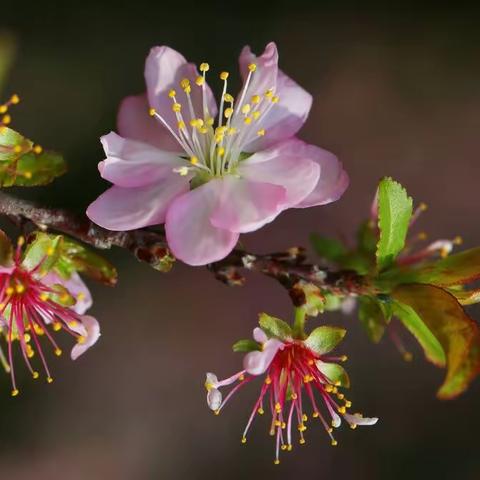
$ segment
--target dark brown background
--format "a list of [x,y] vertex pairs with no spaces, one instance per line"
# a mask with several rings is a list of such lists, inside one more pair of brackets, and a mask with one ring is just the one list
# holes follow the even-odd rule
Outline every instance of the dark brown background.
[[[197,63],[206,60],[217,69],[236,69],[236,55],[247,42],[259,52],[270,39],[278,42],[282,68],[314,94],[314,107],[301,137],[338,153],[350,174],[352,185],[341,201],[328,207],[289,212],[260,232],[245,236],[244,241],[253,250],[268,251],[306,243],[310,231],[350,235],[367,212],[378,178],[388,174],[400,180],[416,198],[431,205],[421,224],[435,238],[463,234],[467,246],[480,244],[478,188],[480,133],[479,11],[458,3],[449,8],[409,5],[357,7],[355,2],[303,2],[211,3],[186,0],[176,3],[116,2],[111,4],[80,2],[20,2],[3,0],[0,27],[11,32],[18,40],[18,56],[3,95],[18,92],[25,101],[14,112],[15,126],[39,142],[64,152],[71,168],[69,174],[46,189],[27,193],[47,203],[81,210],[107,186],[97,175],[96,163],[103,158],[98,137],[114,128],[117,105],[123,96],[143,90],[143,60],[152,45],[169,44]],[[56,380],[51,386],[33,383],[27,375],[21,378],[22,394],[16,399],[9,398],[9,377],[1,379],[0,477],[16,480],[104,480],[290,478],[389,479],[479,479],[479,382],[465,395],[452,403],[439,403],[434,395],[443,373],[426,364],[415,346],[415,362],[407,365],[387,341],[378,346],[370,345],[354,317],[328,316],[328,322],[343,322],[351,327],[345,344],[353,386],[350,396],[359,410],[382,418],[376,427],[338,432],[339,446],[333,450],[321,428],[310,428],[305,446],[284,457],[280,467],[273,466],[273,448],[265,422],[258,422],[246,448],[239,441],[257,387],[251,383],[217,419],[207,410],[203,388],[204,371],[212,370],[223,376],[238,370],[242,358],[229,350],[235,340],[248,336],[260,310],[288,318],[290,305],[282,289],[268,279],[252,277],[244,289],[228,289],[214,280],[205,269],[179,265],[168,275],[156,274],[119,251],[109,256],[119,264],[120,282],[115,290],[92,285],[96,301],[92,311],[102,322],[103,336],[96,347],[74,364],[66,358],[50,361]]]

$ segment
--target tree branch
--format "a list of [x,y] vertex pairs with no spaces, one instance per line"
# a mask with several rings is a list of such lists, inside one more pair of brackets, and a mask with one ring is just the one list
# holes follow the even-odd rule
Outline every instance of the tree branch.
[[[40,229],[60,232],[82,241],[98,249],[109,249],[114,246],[128,250],[139,260],[147,263],[153,267],[165,271],[173,261],[166,242],[164,232],[145,229],[116,232],[107,230],[93,223],[85,216],[76,215],[61,209],[51,209],[40,207],[31,202],[16,198],[10,195],[0,192],[0,212],[24,230]],[[276,279],[288,290],[295,305],[301,305],[306,302],[301,290],[295,287],[302,281],[312,283],[330,292],[344,294],[359,293],[365,288],[364,278],[352,271],[344,271],[332,272],[318,265],[306,263],[305,249],[294,247],[284,252],[262,255],[253,254],[241,249],[236,249],[220,261],[207,266],[217,279],[230,286],[242,285],[246,282],[241,270],[257,272]]]

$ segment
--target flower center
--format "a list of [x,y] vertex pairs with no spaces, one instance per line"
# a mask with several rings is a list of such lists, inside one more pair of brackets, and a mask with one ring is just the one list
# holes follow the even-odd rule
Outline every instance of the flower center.
[[[228,91],[228,83],[229,73],[224,71],[220,73],[220,79],[224,82],[216,125],[208,106],[206,88],[206,73],[210,69],[209,64],[203,62],[200,66],[201,74],[195,80],[193,86],[188,78],[182,79],[179,84],[185,98],[183,105],[174,89],[169,90],[168,95],[172,101],[172,107],[176,120],[176,125],[172,126],[154,109],[150,108],[150,115],[159,120],[172,134],[190,159],[190,166],[179,167],[175,172],[183,176],[193,172],[201,177],[220,177],[227,174],[234,174],[236,167],[241,160],[244,147],[257,138],[266,135],[266,130],[261,125],[272,108],[280,99],[275,94],[275,85],[263,92],[256,92],[252,87],[252,78],[257,70],[257,65],[253,63],[248,66],[248,75],[237,100]],[[200,112],[196,112],[191,96],[192,88],[201,88],[202,107]]]

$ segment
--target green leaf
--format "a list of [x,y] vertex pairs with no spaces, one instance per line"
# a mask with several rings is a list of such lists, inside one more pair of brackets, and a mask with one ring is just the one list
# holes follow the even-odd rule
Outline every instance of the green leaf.
[[281,340],[285,340],[292,337],[292,332],[291,328],[287,323],[280,319],[275,318],[270,316],[265,313],[261,313],[259,316],[259,324],[262,329],[268,337],[272,337],[277,338]]
[[333,350],[343,339],[346,333],[345,329],[339,327],[323,326],[315,328],[304,342],[306,346],[319,355],[325,354]]
[[11,242],[9,238],[2,229],[0,232],[0,266],[8,266],[12,263],[13,257],[13,247]]
[[257,342],[251,339],[244,339],[237,341],[232,347],[234,352],[243,352],[260,351],[262,350],[262,346]]
[[444,258],[432,263],[427,264],[413,271],[409,277],[414,283],[426,283],[438,286],[450,286],[470,283],[480,278],[480,248],[473,248]]
[[408,197],[406,190],[397,182],[388,177],[382,180],[379,185],[378,196],[378,209],[380,237],[377,246],[376,256],[377,258],[377,265],[380,270],[390,267],[397,256],[403,249],[412,213],[413,203],[411,197]]
[[6,167],[10,167],[11,163],[19,159],[21,155],[31,151],[33,147],[33,142],[24,137],[23,135],[8,127],[4,126],[0,129],[0,172],[3,172]]
[[350,388],[350,380],[348,375],[345,369],[341,365],[334,363],[328,363],[317,361],[316,364],[321,373],[326,376],[329,381],[336,386],[340,386],[344,388]]
[[335,262],[339,261],[347,252],[345,246],[339,241],[335,239],[324,237],[314,233],[310,236],[310,240],[314,249],[319,256],[325,259],[330,261]]
[[450,399],[463,392],[480,371],[480,332],[478,326],[465,312],[454,296],[442,289],[435,286],[418,284],[403,285],[396,288],[392,294],[395,299],[414,310],[418,316],[438,341],[445,353],[447,370],[446,377],[437,394],[440,399]]
[[0,187],[21,186],[37,186],[47,184],[66,172],[66,165],[61,155],[57,153],[48,151],[43,151],[38,147],[34,147],[33,142],[29,140],[19,133],[7,127],[0,128]]
[[423,321],[413,308],[406,304],[397,301],[393,305],[393,310],[395,315],[416,339],[424,350],[425,356],[429,361],[439,367],[445,367],[446,363],[446,357],[442,346],[436,337]]
[[390,320],[390,317],[386,311],[387,307],[382,305],[376,298],[364,296],[359,297],[359,318],[370,340],[375,343],[378,343],[381,339]]
[[50,271],[59,258],[60,252],[60,246],[63,240],[62,235],[51,235],[41,232],[35,232],[35,236],[31,242],[27,247],[24,253],[22,264],[25,269],[30,271],[36,268],[41,263],[39,270],[43,275]]
[[88,248],[77,242],[65,236],[60,249],[59,259],[55,267],[60,275],[65,278],[69,278],[73,270],[84,274],[95,280],[108,285],[114,285],[117,281],[117,272],[114,266],[102,257]]

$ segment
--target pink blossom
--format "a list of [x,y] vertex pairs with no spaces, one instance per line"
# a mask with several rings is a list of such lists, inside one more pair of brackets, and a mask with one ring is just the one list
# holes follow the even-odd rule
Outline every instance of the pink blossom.
[[[379,419],[364,417],[358,413],[352,414],[347,411],[351,407],[351,403],[339,389],[349,386],[348,376],[343,368],[335,362],[346,361],[346,356],[330,356],[328,350],[323,353],[316,352],[307,346],[307,342],[293,339],[280,340],[276,338],[268,338],[262,329],[256,328],[254,332],[254,340],[260,344],[260,350],[247,353],[244,359],[244,369],[221,382],[213,373],[208,373],[205,385],[207,392],[207,404],[217,415],[237,391],[244,385],[260,375],[267,373],[259,395],[255,403],[242,436],[242,443],[246,443],[247,434],[256,415],[263,415],[266,408],[270,410],[272,419],[269,433],[275,437],[276,452],[275,463],[279,463],[280,450],[291,451],[294,423],[299,433],[299,444],[305,443],[304,433],[308,419],[303,401],[307,400],[313,410],[312,417],[319,420],[330,437],[332,445],[338,445],[333,435],[333,428],[339,428],[343,418],[353,429],[359,426],[374,425]],[[219,388],[235,384],[224,399]],[[319,407],[323,403],[323,414]]]
[[27,367],[35,380],[41,375],[33,366],[35,356],[38,355],[40,364],[42,365],[49,383],[53,382],[40,341],[44,335],[52,347],[54,352],[58,357],[62,352],[49,330],[57,331],[63,330],[71,335],[75,340],[75,344],[70,355],[74,360],[96,342],[100,335],[98,323],[94,317],[83,315],[92,303],[90,293],[76,272],[68,279],[64,279],[51,270],[46,273],[42,267],[47,258],[46,256],[36,265],[27,264],[23,259],[22,251],[23,239],[20,239],[12,264],[0,267],[0,330],[7,344],[7,356],[0,350],[0,359],[11,376],[13,397],[18,395],[14,366],[14,349],[17,344]]
[[[101,138],[107,158],[99,164],[100,175],[114,185],[89,206],[86,214],[97,224],[112,230],[127,230],[165,223],[167,240],[174,255],[188,264],[201,265],[222,259],[234,248],[240,234],[257,230],[288,208],[301,208],[330,203],[338,199],[348,186],[348,176],[334,155],[316,146],[307,144],[295,137],[308,115],[312,101],[312,96],[278,69],[278,54],[275,44],[270,43],[258,58],[245,46],[240,56],[240,71],[244,85],[235,99],[228,91],[228,72],[222,72],[223,90],[218,109],[205,75],[210,68],[206,63],[200,64],[200,72],[179,53],[166,46],[153,48],[146,61],[145,74],[147,89],[146,95],[125,98],[120,108],[118,120],[119,135],[113,132]],[[213,119],[218,115],[216,127]]]

